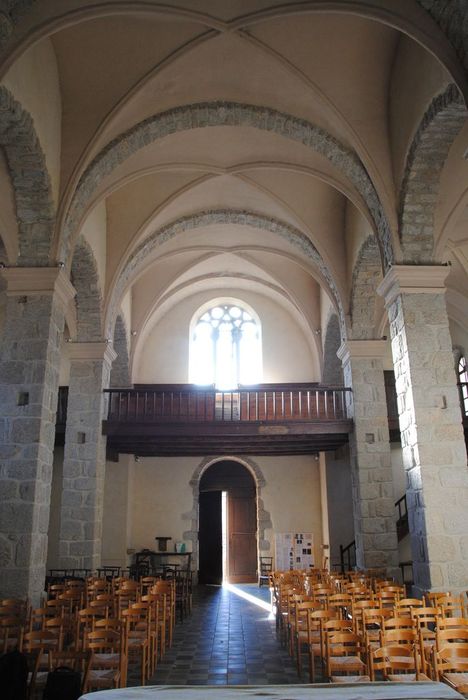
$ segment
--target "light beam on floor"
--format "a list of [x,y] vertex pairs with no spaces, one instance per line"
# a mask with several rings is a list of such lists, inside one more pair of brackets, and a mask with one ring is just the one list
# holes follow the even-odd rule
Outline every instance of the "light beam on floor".
[[274,617],[271,604],[243,590],[232,584],[225,581],[222,586],[230,592],[254,604],[270,613],[270,620]]

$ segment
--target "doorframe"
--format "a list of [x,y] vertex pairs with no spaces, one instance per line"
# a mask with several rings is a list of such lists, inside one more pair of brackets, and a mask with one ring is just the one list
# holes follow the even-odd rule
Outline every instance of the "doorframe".
[[[273,528],[270,514],[264,507],[262,496],[262,490],[267,483],[260,468],[257,463],[249,458],[241,458],[237,456],[223,455],[214,457],[204,458],[196,468],[189,483],[192,488],[193,498],[192,510],[182,515],[183,520],[190,521],[190,529],[184,532],[183,539],[192,543],[192,567],[197,573],[199,566],[199,545],[198,541],[199,521],[199,489],[201,477],[208,468],[219,462],[228,461],[236,462],[248,469],[254,480],[256,491],[255,498],[256,502],[257,524],[256,530],[257,534],[257,556],[271,555],[271,548],[270,539],[266,538],[265,531]],[[257,562],[257,570],[260,563]]]

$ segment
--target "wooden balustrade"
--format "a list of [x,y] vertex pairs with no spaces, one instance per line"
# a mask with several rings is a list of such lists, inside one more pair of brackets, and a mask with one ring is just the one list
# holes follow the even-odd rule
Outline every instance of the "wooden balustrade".
[[291,385],[262,385],[258,387],[240,388],[233,391],[218,391],[214,389],[200,389],[189,385],[159,386],[131,389],[111,389],[106,391],[108,403],[107,420],[111,422],[139,423],[170,422],[242,422],[327,421],[346,420],[346,398],[350,393],[350,389],[312,385]]

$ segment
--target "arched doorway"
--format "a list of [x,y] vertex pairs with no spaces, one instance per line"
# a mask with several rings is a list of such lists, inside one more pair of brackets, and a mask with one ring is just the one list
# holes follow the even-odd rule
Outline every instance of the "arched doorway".
[[201,478],[199,488],[199,583],[221,584],[223,579],[233,583],[252,582],[257,581],[257,531],[256,486],[253,476],[247,468],[233,460],[222,460],[209,467]]

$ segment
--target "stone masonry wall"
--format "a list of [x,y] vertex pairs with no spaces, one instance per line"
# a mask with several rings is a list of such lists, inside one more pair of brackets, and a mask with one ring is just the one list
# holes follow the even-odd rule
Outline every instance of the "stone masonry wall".
[[351,471],[357,567],[365,569],[372,568],[386,568],[388,575],[399,576],[395,510],[386,400],[382,360],[377,357],[352,357],[344,362],[344,372],[345,386],[352,387],[353,391],[352,401],[348,406],[348,416],[354,420],[354,430],[350,437]]
[[105,397],[102,390],[109,387],[110,363],[104,359],[75,359],[71,361],[69,390],[68,412],[65,441],[61,519],[59,554],[61,567],[94,568],[100,565],[104,490],[106,441],[101,431]]
[[407,474],[407,494],[415,586],[419,592],[430,589],[459,591],[466,588],[468,577],[468,474],[466,449],[461,422],[461,416],[444,294],[436,293],[399,294],[388,307],[396,381],[404,466]]
[[34,296],[12,296],[7,299],[6,321],[2,338],[0,370],[0,564],[2,571],[0,578],[0,597],[28,597],[36,605],[44,588],[52,467],[60,358],[59,353],[64,324],[64,316],[61,304],[52,295]]

